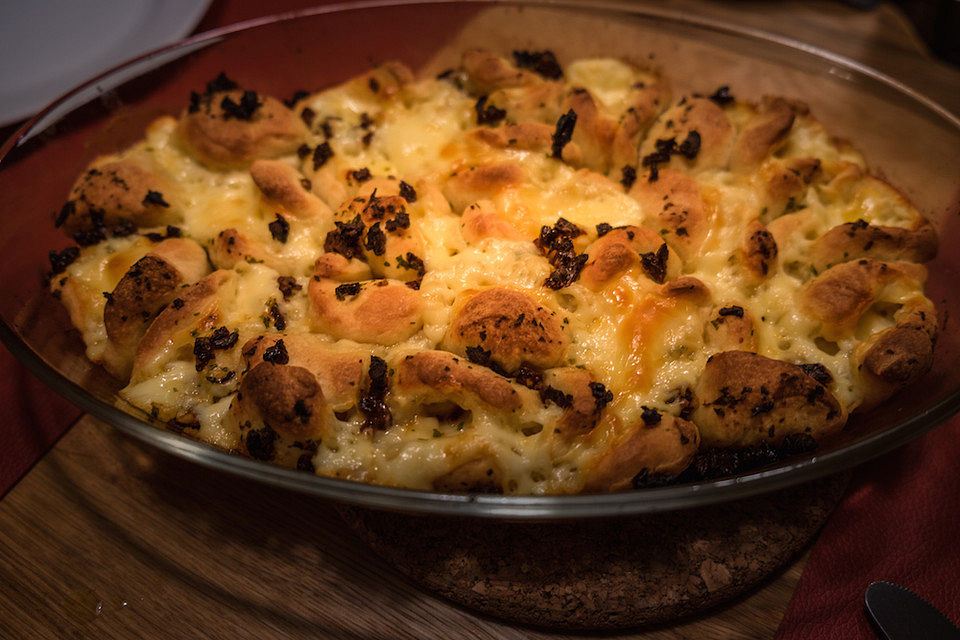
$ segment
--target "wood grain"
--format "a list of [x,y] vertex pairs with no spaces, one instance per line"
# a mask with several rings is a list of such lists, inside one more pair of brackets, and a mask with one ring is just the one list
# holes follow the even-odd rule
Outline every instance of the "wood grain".
[[[561,636],[481,617],[422,591],[373,554],[342,522],[332,504],[208,470],[149,448],[90,417],[84,417],[0,504],[0,638],[211,638],[325,638],[376,639],[385,638],[509,640],[523,638],[545,640]],[[603,637],[675,640],[679,638],[771,638],[802,571],[802,559],[733,604],[680,624]],[[562,635],[565,639],[593,637],[588,635]]]

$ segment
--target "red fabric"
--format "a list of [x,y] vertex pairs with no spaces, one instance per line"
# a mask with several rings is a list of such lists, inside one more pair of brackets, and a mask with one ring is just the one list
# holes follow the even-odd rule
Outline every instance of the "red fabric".
[[914,591],[943,612],[956,623],[960,621],[960,476],[957,470],[960,459],[960,418],[955,418],[911,444],[865,465],[857,470],[847,494],[821,533],[776,636],[777,640],[841,639],[846,640],[872,640],[876,638],[864,611],[864,592],[870,583],[877,580],[895,582]]
[[4,381],[0,388],[0,497],[4,494],[46,451],[80,415],[81,411],[47,387],[31,374],[7,350],[0,348],[0,380]]

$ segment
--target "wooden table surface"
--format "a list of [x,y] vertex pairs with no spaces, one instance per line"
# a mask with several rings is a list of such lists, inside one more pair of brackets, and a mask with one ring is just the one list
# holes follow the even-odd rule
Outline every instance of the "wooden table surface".
[[[421,591],[372,554],[342,522],[332,504],[206,470],[144,446],[89,417],[83,417],[0,503],[0,638],[418,638],[548,639],[559,636],[483,618]],[[823,46],[881,69],[960,113],[960,71],[931,59],[909,23],[891,4],[864,13],[832,1],[788,2],[673,0],[668,6],[741,23]],[[758,589],[730,605],[677,625],[603,637],[660,639],[701,638],[772,638],[801,573],[805,556]]]

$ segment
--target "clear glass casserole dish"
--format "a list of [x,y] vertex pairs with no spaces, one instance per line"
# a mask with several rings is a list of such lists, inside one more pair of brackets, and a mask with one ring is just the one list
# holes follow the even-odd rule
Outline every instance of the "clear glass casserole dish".
[[[835,55],[767,34],[666,12],[606,3],[446,3],[333,5],[249,22],[201,35],[121,65],[69,93],[24,126],[0,149],[0,189],[5,229],[0,247],[6,257],[0,270],[0,338],[40,378],[83,409],[147,443],[198,463],[294,490],[367,506],[413,512],[526,519],[561,519],[648,513],[700,506],[768,492],[845,469],[897,447],[940,423],[960,408],[960,371],[951,365],[960,350],[960,334],[951,320],[960,304],[960,290],[953,284],[960,271],[960,258],[946,248],[960,231],[960,121],[932,101],[875,71]],[[944,249],[929,265],[928,295],[936,304],[943,325],[932,369],[922,380],[871,412],[854,415],[840,436],[822,444],[817,451],[727,479],[601,495],[555,496],[503,496],[448,494],[384,487],[306,474],[250,460],[174,434],[116,407],[118,383],[84,357],[82,344],[61,307],[43,285],[47,251],[66,243],[50,222],[77,174],[97,155],[121,149],[141,137],[144,127],[159,114],[178,114],[190,92],[223,70],[265,93],[284,97],[303,87],[322,88],[354,76],[373,63],[396,57],[421,73],[435,73],[455,64],[461,50],[473,45],[498,50],[551,49],[564,59],[602,55],[646,59],[660,66],[681,94],[729,83],[740,97],[757,98],[766,93],[802,99],[831,134],[853,141],[874,170],[900,188],[936,224]]]

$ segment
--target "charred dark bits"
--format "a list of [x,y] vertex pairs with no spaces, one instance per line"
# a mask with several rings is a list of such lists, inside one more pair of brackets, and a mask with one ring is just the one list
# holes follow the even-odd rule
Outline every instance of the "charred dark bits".
[[709,96],[709,99],[719,106],[724,106],[734,101],[734,97],[729,93],[729,86],[724,85],[718,88],[713,94]]
[[79,255],[79,247],[75,246],[70,246],[58,252],[53,250],[49,251],[48,257],[52,268],[52,274],[55,275],[62,273],[67,269],[67,267],[75,261]]
[[588,385],[595,401],[596,411],[599,412],[608,404],[613,400],[613,394],[601,382],[590,382]]
[[609,223],[601,223],[596,225],[596,229],[598,237],[602,237],[614,229]]
[[346,223],[336,222],[336,229],[328,233],[325,239],[324,246],[324,251],[338,253],[349,259],[360,256],[362,252],[360,243],[364,232],[364,225],[361,217],[358,213],[354,219]]
[[289,356],[283,340],[279,339],[274,345],[264,350],[263,357],[263,361],[279,365],[286,365],[289,361]]
[[285,330],[286,326],[286,319],[276,302],[273,302],[268,308],[269,315],[273,322],[275,328],[279,331]]
[[244,438],[244,442],[249,455],[256,460],[264,461],[268,461],[273,459],[275,455],[275,442],[277,438],[277,434],[271,427],[264,425],[261,429],[249,431]]
[[537,390],[541,388],[543,380],[542,374],[535,368],[527,363],[522,363],[514,374],[515,380],[522,385],[531,389]]
[[170,205],[165,200],[162,193],[156,191],[148,190],[147,193],[142,202],[143,205],[154,205],[169,208]]
[[385,253],[386,236],[380,226],[380,222],[376,222],[369,228],[364,242],[364,246],[367,250],[372,251],[375,255],[380,256]]
[[58,228],[64,224],[69,217],[75,214],[76,208],[74,201],[70,200],[64,204],[56,215],[54,221],[55,227]]
[[392,423],[392,415],[385,402],[386,395],[388,388],[388,369],[385,361],[376,356],[371,356],[368,372],[369,384],[365,392],[360,398],[359,409],[364,416],[363,430],[386,430]]
[[506,115],[506,111],[491,105],[487,104],[488,97],[485,94],[478,99],[474,106],[476,114],[476,120],[478,125],[493,125],[504,119]]
[[289,108],[293,108],[299,101],[309,96],[308,92],[304,90],[296,90],[290,99],[283,101],[285,105]]
[[637,176],[636,169],[632,166],[626,165],[621,168],[621,183],[627,191],[629,190],[635,182]]
[[587,254],[577,254],[571,239],[584,233],[579,227],[563,218],[559,218],[553,227],[543,226],[539,236],[534,243],[550,262],[554,270],[545,281],[545,285],[552,289],[557,290],[570,285],[577,280],[588,258]]
[[196,361],[196,371],[202,371],[206,366],[214,357],[215,351],[230,349],[235,345],[239,337],[238,331],[231,332],[224,326],[220,326],[209,336],[196,337],[193,350]]
[[295,292],[302,289],[302,285],[298,284],[293,276],[279,276],[277,279],[278,287],[283,296],[284,300],[288,300],[293,296]]
[[224,112],[224,119],[235,118],[239,120],[250,121],[253,117],[259,107],[263,104],[259,99],[256,91],[244,91],[238,103],[228,96],[224,97],[220,105]]
[[641,266],[650,279],[661,285],[665,280],[669,250],[667,244],[663,243],[657,251],[640,254]]
[[472,362],[479,365],[487,367],[491,364],[491,351],[483,349],[481,345],[476,346],[470,346],[466,347],[465,352],[468,359]]
[[337,300],[341,301],[345,300],[347,296],[355,296],[360,293],[362,286],[360,282],[354,282],[352,283],[347,283],[339,285],[335,288],[335,296]]
[[407,252],[405,256],[397,256],[397,264],[402,268],[409,270],[415,271],[420,278],[425,274],[425,265],[422,259],[411,252]]
[[549,50],[539,51],[513,51],[513,56],[516,66],[520,68],[528,69],[547,79],[560,79],[563,75],[563,71],[553,52]]
[[688,134],[687,138],[681,143],[677,149],[679,154],[690,160],[694,159],[698,155],[701,144],[701,135],[695,130],[691,130]]
[[313,168],[315,171],[324,166],[329,159],[335,154],[328,142],[323,142],[314,149],[312,157]]
[[642,411],[641,418],[645,426],[651,427],[660,423],[662,419],[661,413],[657,410],[646,406],[642,406]]
[[289,222],[280,214],[276,213],[276,219],[268,224],[268,228],[273,238],[274,239],[282,243],[286,243],[288,238],[290,227]]
[[832,375],[828,369],[824,365],[817,363],[800,364],[801,369],[809,376],[822,385],[826,386],[832,383],[833,379]]
[[415,189],[410,185],[404,181],[401,181],[399,185],[399,195],[403,198],[409,203],[414,203],[417,199],[417,195]]
[[365,182],[371,179],[372,175],[368,167],[363,167],[363,168],[351,171],[348,175],[354,182],[361,183]]
[[735,305],[724,307],[718,310],[718,315],[722,317],[729,316],[735,316],[741,319],[744,315],[744,311],[742,307]]
[[545,403],[550,402],[562,408],[570,408],[573,404],[573,397],[554,387],[547,385],[539,390],[540,399]]
[[577,120],[577,115],[575,111],[571,109],[568,112],[560,116],[556,124],[555,131],[552,136],[552,146],[551,144],[552,157],[559,159],[561,158],[563,149],[571,140]]

